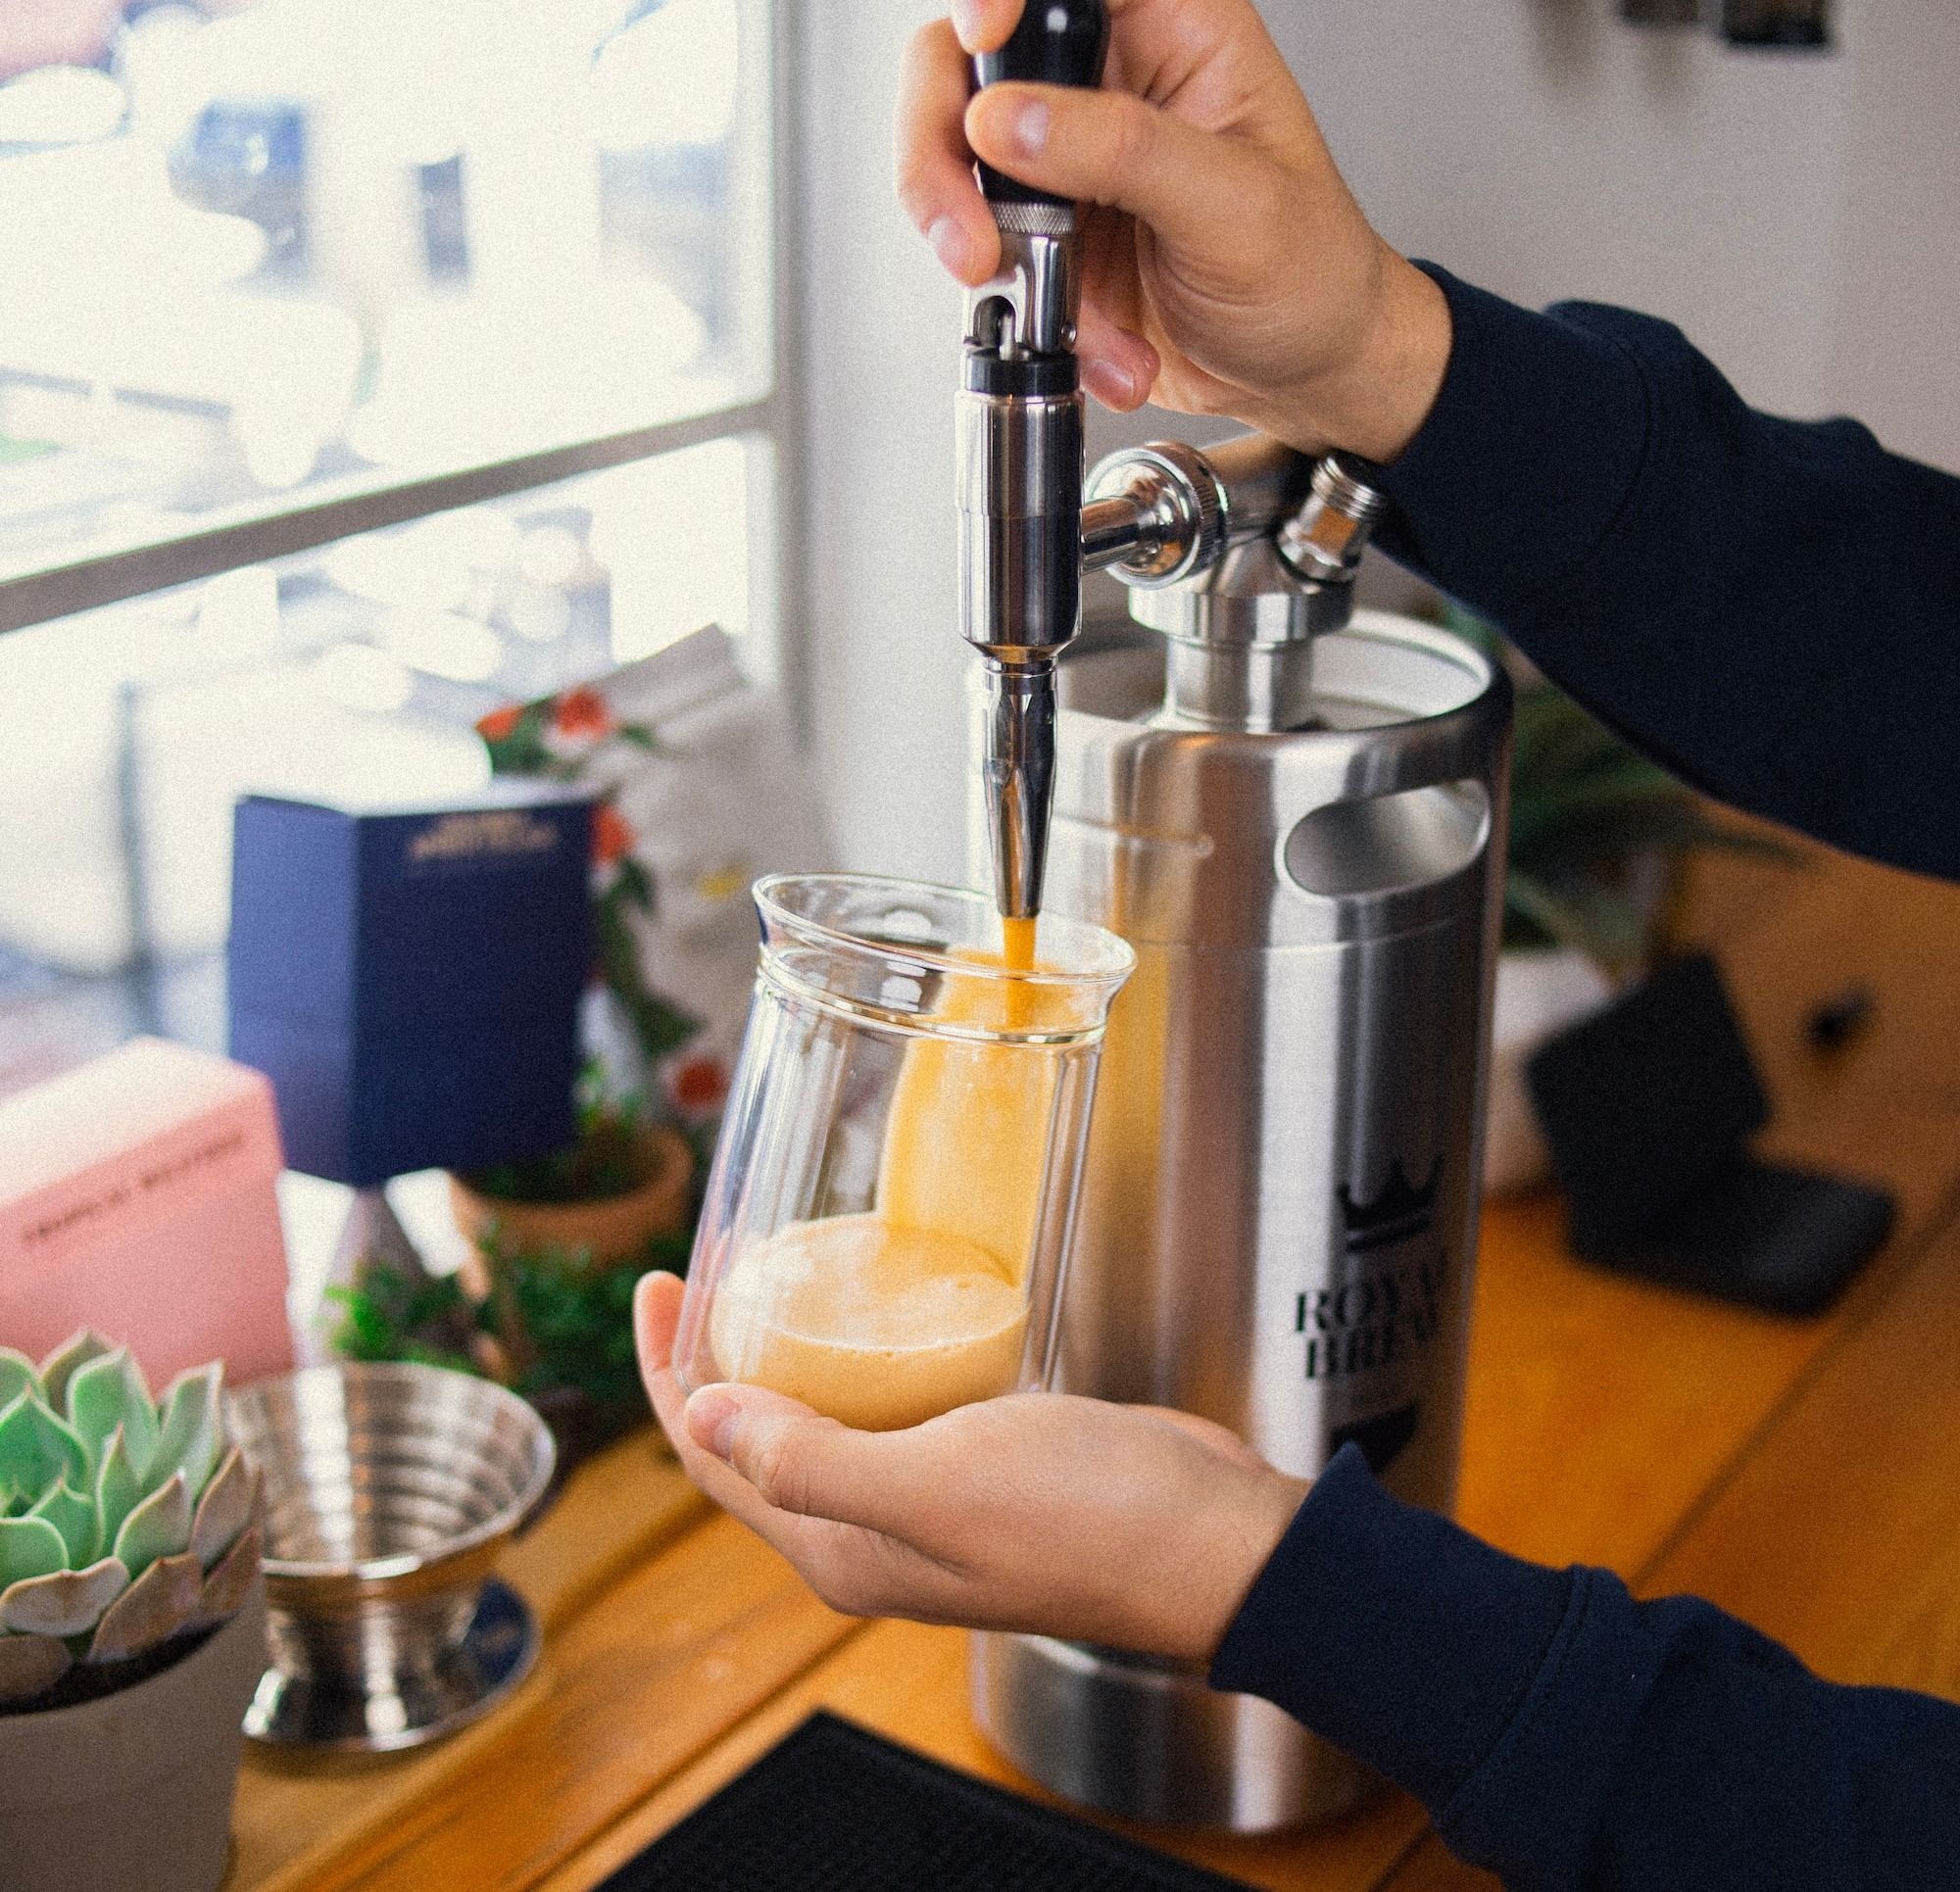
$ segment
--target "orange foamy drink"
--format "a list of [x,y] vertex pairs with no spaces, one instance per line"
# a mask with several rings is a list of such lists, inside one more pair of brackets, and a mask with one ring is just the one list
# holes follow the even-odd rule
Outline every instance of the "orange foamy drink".
[[708,1334],[718,1376],[768,1387],[854,1427],[883,1431],[915,1425],[957,1406],[1008,1391],[1021,1382],[1030,1323],[1030,1270],[1035,1264],[1060,1062],[993,1032],[1016,1033],[1040,1026],[1045,994],[1035,981],[1010,976],[1036,972],[1034,920],[1006,920],[1000,950],[955,946],[939,981],[933,1018],[942,1035],[913,1037],[905,1046],[886,1114],[873,1202],[868,1211],[795,1221],[737,1250],[714,1295]]

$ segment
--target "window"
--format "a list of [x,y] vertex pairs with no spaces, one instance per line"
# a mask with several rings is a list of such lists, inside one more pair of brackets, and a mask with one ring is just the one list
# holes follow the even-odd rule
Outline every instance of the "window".
[[0,1091],[142,1028],[217,1043],[230,803],[245,789],[384,798],[466,788],[485,767],[470,726],[487,709],[630,660],[711,619],[738,635],[758,672],[773,674],[786,429],[774,218],[781,21],[766,0],[41,0],[0,30]]

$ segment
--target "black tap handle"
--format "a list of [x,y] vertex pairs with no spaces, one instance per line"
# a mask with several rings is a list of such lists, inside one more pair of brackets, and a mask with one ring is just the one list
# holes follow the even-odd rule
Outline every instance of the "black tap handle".
[[[1103,0],[1025,0],[1022,17],[1006,42],[997,51],[977,56],[973,62],[976,86],[983,87],[1004,79],[1093,88],[1101,84],[1109,39],[1109,19]],[[978,167],[983,193],[993,203],[1061,204],[1068,201],[1020,183],[983,163]]]

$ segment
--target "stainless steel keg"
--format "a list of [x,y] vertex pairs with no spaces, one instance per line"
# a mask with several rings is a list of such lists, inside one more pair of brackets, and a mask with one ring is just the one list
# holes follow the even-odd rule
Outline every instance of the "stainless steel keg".
[[[1138,558],[1131,609],[1149,627],[1099,647],[1085,637],[1062,661],[1046,906],[1113,929],[1137,949],[1138,969],[1111,1013],[1062,1321],[1058,1390],[1176,1407],[1222,1423],[1290,1474],[1312,1478],[1350,1440],[1399,1497],[1443,1510],[1453,1500],[1477,1211],[1488,1019],[1500,894],[1511,702],[1504,674],[1462,641],[1407,618],[1350,610],[1350,580],[1378,500],[1350,467],[1307,468],[1265,442],[1200,455],[1166,447],[1119,457],[1091,477],[1092,501],[1124,492],[1162,510],[1166,478],[1202,487],[1210,550],[1194,563]],[[1039,1636],[976,1635],[973,1695],[981,1728],[1010,1761],[1063,1796],[1141,1819],[1260,1830],[1342,1812],[1369,1790],[1363,1771],[1266,1702],[1212,1692],[1198,1670]],[[974,869],[988,858],[976,808]]]

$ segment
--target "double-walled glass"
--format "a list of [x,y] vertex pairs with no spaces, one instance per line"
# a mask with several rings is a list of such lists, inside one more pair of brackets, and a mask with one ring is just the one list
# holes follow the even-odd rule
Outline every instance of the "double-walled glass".
[[1099,927],[1043,916],[1029,970],[1003,964],[1002,926],[988,898],[956,890],[853,876],[781,876],[757,886],[763,944],[755,999],[697,1236],[674,1357],[685,1385],[737,1381],[769,1387],[858,1428],[898,1429],[981,1398],[1047,1383],[1106,1011],[1134,961],[1128,946]]

